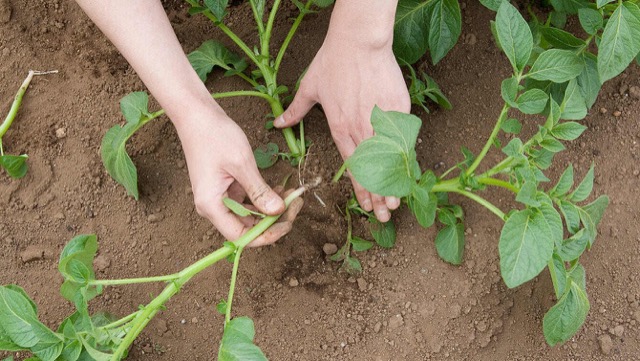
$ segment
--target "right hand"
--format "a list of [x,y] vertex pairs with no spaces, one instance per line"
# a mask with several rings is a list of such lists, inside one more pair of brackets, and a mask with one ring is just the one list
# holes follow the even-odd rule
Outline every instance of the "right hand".
[[[249,142],[240,127],[234,122],[219,107],[213,111],[209,108],[200,113],[191,109],[186,117],[180,116],[180,120],[176,124],[186,158],[193,190],[196,209],[200,215],[210,220],[225,238],[231,241],[236,240],[258,221],[253,217],[238,217],[223,204],[223,198],[228,197],[240,203],[248,196],[252,204],[259,212],[269,215],[277,215],[285,212],[285,205],[282,199],[264,180],[258,170]],[[288,212],[280,218],[281,222],[272,226],[268,231],[252,242],[250,246],[259,246],[273,243],[290,231],[292,222],[301,206],[301,200],[290,206]]]

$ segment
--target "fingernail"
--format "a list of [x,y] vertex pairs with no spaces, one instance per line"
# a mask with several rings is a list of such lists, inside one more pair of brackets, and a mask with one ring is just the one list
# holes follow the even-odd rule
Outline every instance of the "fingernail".
[[400,205],[400,201],[399,199],[395,197],[391,197],[390,202],[392,207],[390,208],[394,209],[398,208]]
[[366,199],[362,202],[362,206],[365,211],[370,212],[372,209],[372,204],[370,199]]
[[281,115],[275,119],[274,124],[276,126],[282,126],[286,123],[285,122],[283,115]]
[[388,221],[390,219],[390,215],[386,208],[382,208],[384,209],[378,209],[375,211],[376,217],[377,217],[379,221],[384,223]]

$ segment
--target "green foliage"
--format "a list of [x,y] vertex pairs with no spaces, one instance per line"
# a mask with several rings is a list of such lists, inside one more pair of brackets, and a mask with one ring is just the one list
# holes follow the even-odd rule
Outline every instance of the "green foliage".
[[253,322],[250,318],[244,317],[239,317],[233,319],[225,325],[224,331],[218,354],[218,361],[253,361],[268,360],[262,352],[253,342],[255,335],[255,330]]
[[28,170],[28,164],[25,162],[28,158],[27,154],[18,156],[14,155],[9,155],[5,154],[0,156],[0,166],[12,177],[17,179],[21,178],[25,176]]
[[421,73],[421,77],[418,78],[414,69],[410,66],[408,66],[410,73],[410,81],[409,92],[412,104],[418,105],[428,113],[430,112],[426,105],[427,98],[436,103],[444,109],[451,109],[452,105],[434,80],[425,73]]
[[206,6],[213,14],[218,21],[222,21],[224,17],[226,14],[226,9],[228,4],[228,0],[204,0],[204,2]]
[[245,217],[253,215],[263,218],[267,215],[257,212],[248,209],[241,204],[234,200],[227,197],[223,199],[223,204],[235,214],[241,217]]
[[222,44],[213,40],[207,40],[200,47],[187,56],[192,66],[202,81],[205,81],[210,72],[216,67],[226,70],[225,75],[234,75],[240,73],[246,69],[248,65],[243,59],[229,50]]
[[274,165],[277,161],[280,153],[278,145],[274,143],[269,143],[265,146],[261,146],[255,149],[253,154],[256,161],[257,166],[261,169],[265,169],[270,167]]
[[496,30],[499,43],[516,72],[522,72],[530,57],[533,47],[533,39],[531,32],[527,23],[514,6],[507,1],[503,1],[497,12],[496,23]]
[[616,76],[622,72],[640,52],[640,10],[637,5],[631,2],[620,2],[620,4],[607,22],[602,35],[599,48],[597,65],[601,81],[604,82]]

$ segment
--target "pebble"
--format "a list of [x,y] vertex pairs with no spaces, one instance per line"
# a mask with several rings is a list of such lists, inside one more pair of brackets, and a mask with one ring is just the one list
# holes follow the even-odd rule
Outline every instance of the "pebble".
[[618,325],[613,328],[613,334],[617,336],[618,337],[622,337],[624,333],[624,326],[620,325]]
[[165,320],[161,318],[157,318],[155,323],[156,325],[156,329],[159,334],[162,335],[168,331],[168,326],[166,320]]
[[294,277],[292,277],[289,282],[289,286],[292,287],[297,287],[299,285],[299,281]]
[[617,110],[613,112],[614,117],[620,117],[622,113],[620,112],[622,111]]
[[338,249],[338,248],[335,244],[331,243],[325,243],[323,246],[323,252],[327,255],[332,255],[336,253]]
[[362,278],[358,278],[357,281],[358,287],[360,291],[366,291],[367,287],[367,281]]
[[600,347],[601,350],[604,355],[608,355],[610,354],[613,347],[613,342],[610,336],[608,335],[604,335],[598,338],[598,339]]
[[404,321],[402,315],[400,314],[396,314],[398,315],[392,316],[389,320],[388,325],[390,329],[396,329],[404,325]]
[[20,257],[23,263],[27,263],[33,261],[39,260],[44,258],[45,250],[40,246],[30,245],[22,252],[20,253]]
[[382,326],[381,322],[377,322],[374,326],[374,332],[378,333],[380,330]]
[[150,214],[147,218],[148,222],[152,223],[156,223],[162,220],[163,219],[163,215],[161,213],[158,213],[154,214]]
[[599,111],[600,111],[601,114],[606,114],[608,112],[607,108],[601,107]]
[[56,136],[58,139],[62,139],[65,138],[67,134],[66,133],[66,129],[64,128],[57,128],[55,134],[56,132]]
[[192,323],[197,324],[198,322],[198,321],[197,317],[193,317],[191,321]]
[[632,98],[639,99],[640,99],[640,87],[636,86],[632,86],[629,90],[629,94]]
[[97,271],[103,271],[107,269],[110,265],[111,264],[110,259],[103,255],[98,255],[94,260],[94,265]]

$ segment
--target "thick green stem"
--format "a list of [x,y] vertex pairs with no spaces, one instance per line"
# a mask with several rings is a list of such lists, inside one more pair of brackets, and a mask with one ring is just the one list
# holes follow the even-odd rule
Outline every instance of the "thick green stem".
[[280,65],[288,47],[300,24],[313,3],[313,0],[309,0],[305,5],[304,10],[299,13],[295,20],[278,52],[275,62],[274,68],[277,75]]
[[269,55],[269,51],[271,36],[275,20],[275,18],[281,2],[281,0],[275,0],[269,16],[264,35],[264,40],[261,45],[261,51],[262,55],[267,56]]
[[495,125],[493,130],[486,143],[482,150],[473,163],[466,172],[467,176],[473,175],[473,173],[480,164],[492,146],[502,126],[503,121],[507,118],[509,108],[511,108],[506,104],[505,104]]
[[[295,157],[299,157],[303,154],[298,146],[297,139],[294,132],[291,128],[283,128],[282,131],[286,141],[288,147],[291,153]],[[278,100],[275,100],[270,103],[274,117],[278,118],[277,117],[284,113],[284,109],[282,105]]]
[[[234,252],[233,248],[224,246],[189,266],[178,273],[178,278],[168,284],[162,292],[146,306],[136,314],[135,318],[130,322],[131,328],[112,357],[112,361],[117,361],[121,360],[133,342],[148,323],[170,298],[176,294],[184,284],[197,274],[217,262],[224,259]],[[242,249],[259,236],[278,220],[280,215],[268,216],[264,218],[256,225],[234,242],[238,249]],[[287,207],[306,190],[306,187],[302,186],[285,198],[284,202]]]
[[333,178],[332,177],[332,182],[335,183],[342,177],[345,172],[347,168],[347,163],[345,162],[344,161],[342,165],[340,168]]
[[89,282],[89,285],[93,285],[96,286],[100,285],[105,286],[124,285],[129,284],[150,283],[155,282],[165,282],[172,281],[180,277],[178,274],[170,274],[172,275],[167,275],[151,277],[139,278],[122,279],[108,280],[94,280]]
[[516,193],[520,192],[518,191],[520,190],[510,183],[499,179],[488,177],[480,177],[479,179],[478,177],[478,182],[482,184],[496,186],[504,188]]
[[229,323],[231,319],[231,312],[234,293],[238,270],[239,263],[241,255],[243,248],[238,248],[235,255],[229,290],[225,313],[225,325]]

